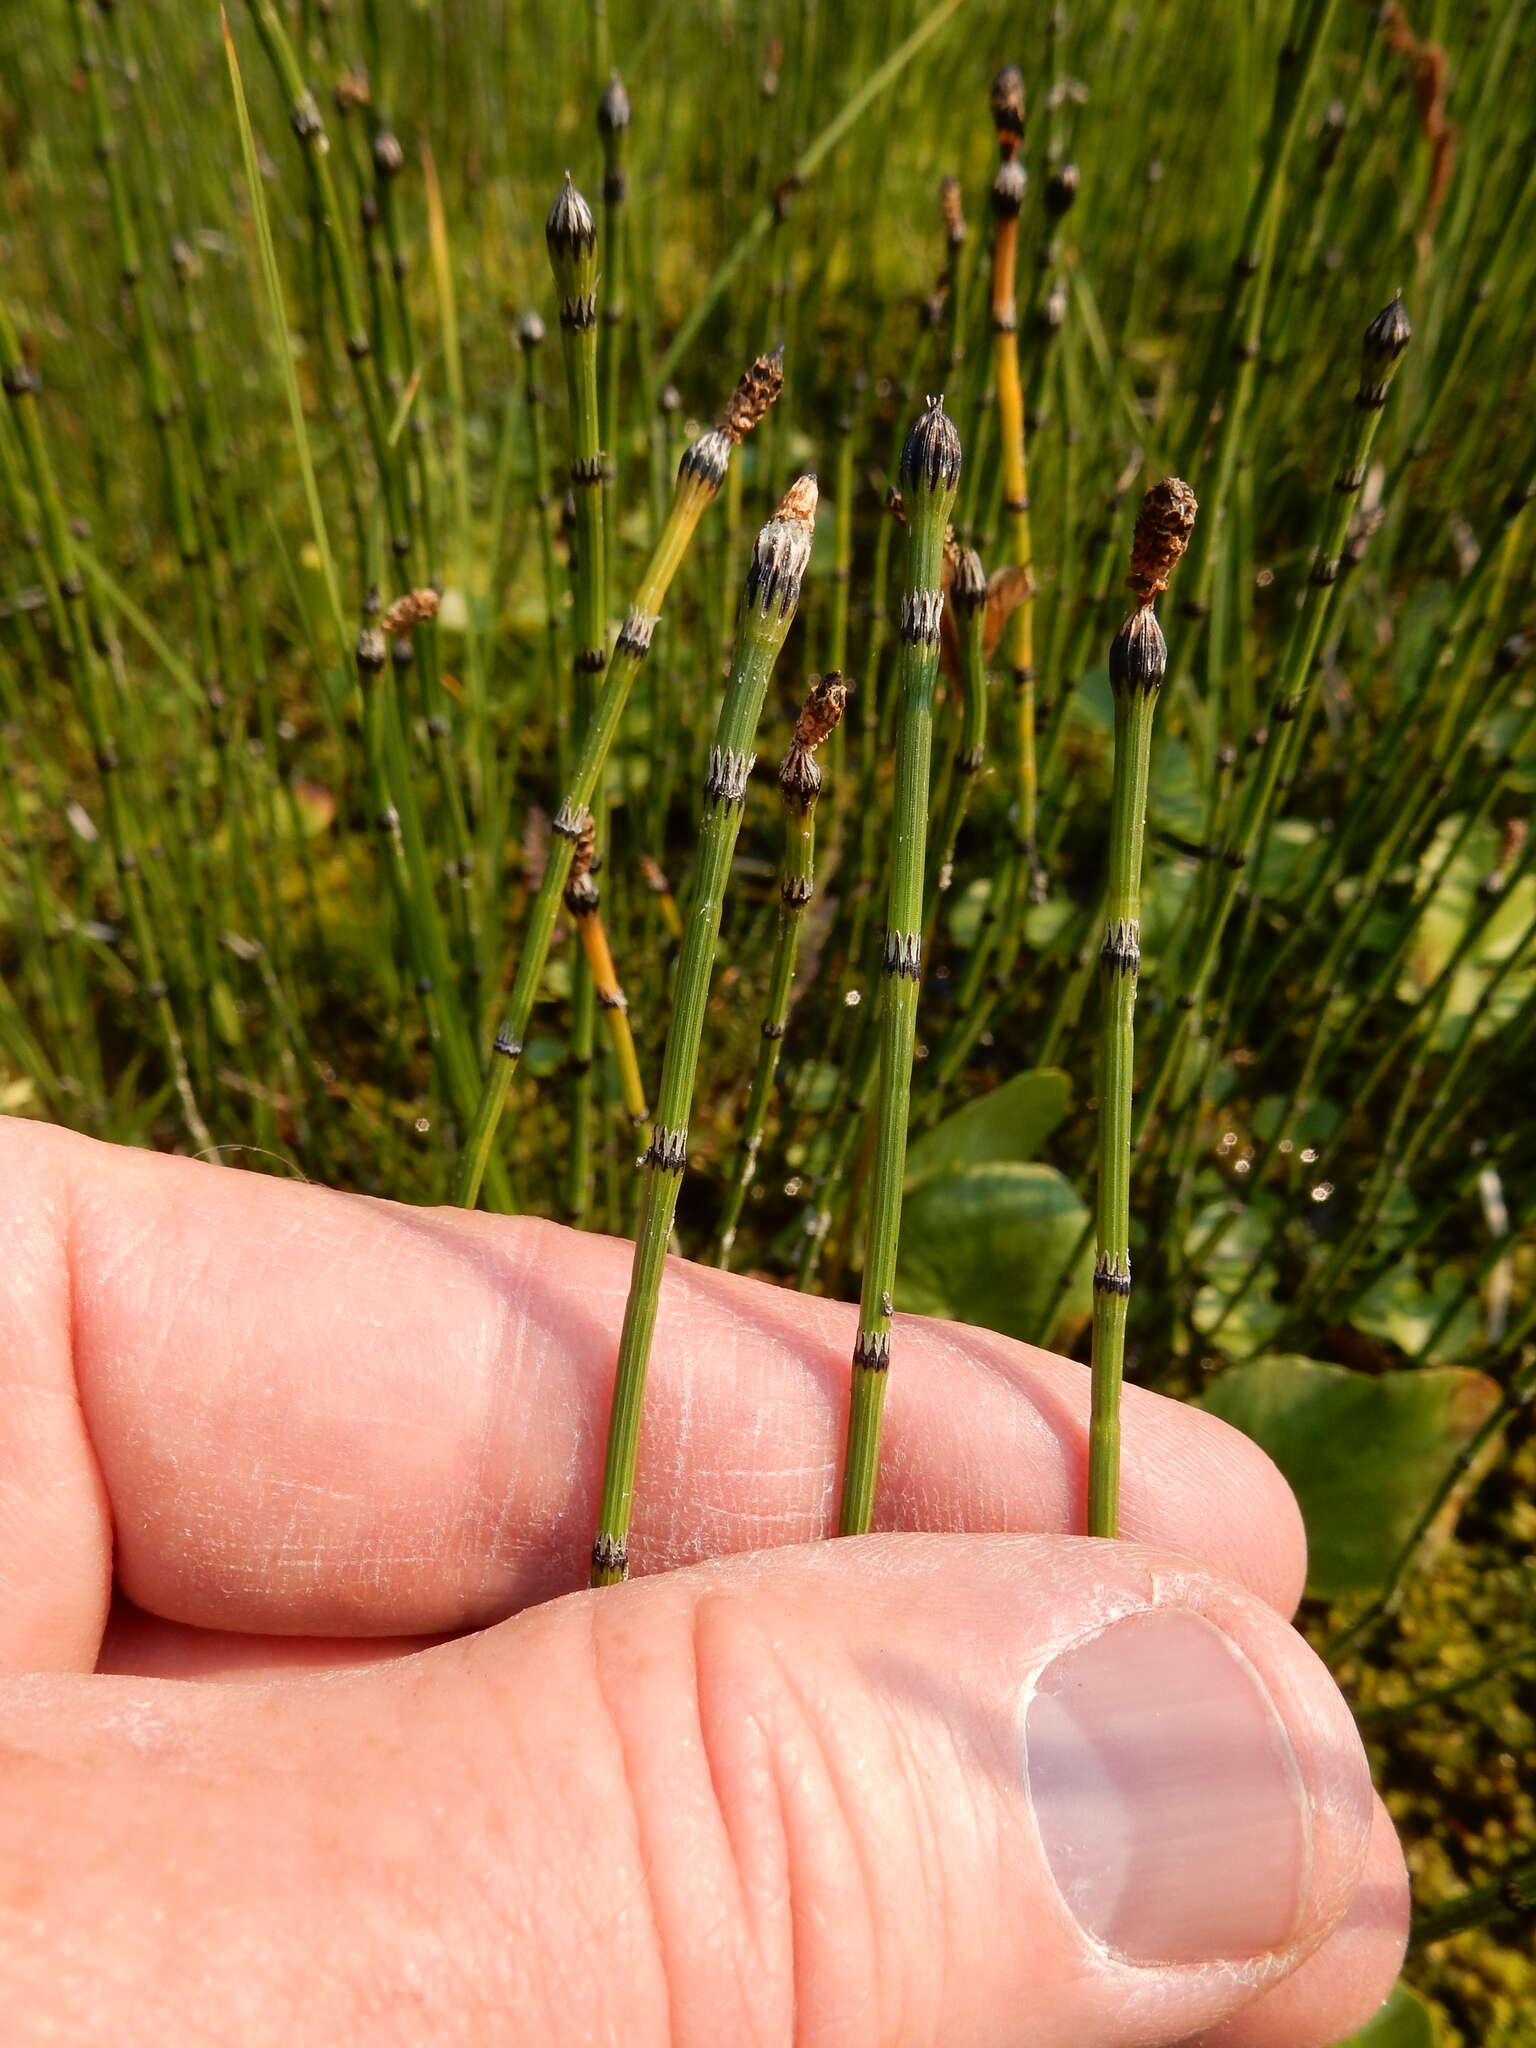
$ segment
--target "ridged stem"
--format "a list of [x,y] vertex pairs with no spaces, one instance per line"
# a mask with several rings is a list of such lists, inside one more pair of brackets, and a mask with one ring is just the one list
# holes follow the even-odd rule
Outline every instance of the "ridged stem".
[[930,946],[943,898],[952,886],[955,851],[972,797],[985,767],[988,711],[985,642],[986,581],[978,558],[971,554],[974,569],[964,561],[950,587],[950,605],[957,629],[961,725],[953,775],[937,838],[937,862],[928,892],[924,924],[924,947]]
[[[1159,1058],[1144,1091],[1139,1123],[1148,1128],[1199,1018],[1201,1001],[1241,887],[1250,853],[1295,757],[1295,728],[1310,687],[1332,604],[1353,509],[1363,481],[1385,398],[1411,330],[1396,299],[1368,329],[1366,358],[1352,422],[1329,496],[1319,509],[1316,544],[1308,579],[1300,593],[1277,674],[1258,762],[1248,775],[1235,821],[1225,830],[1218,872],[1198,921],[1200,939],[1193,966],[1181,976],[1180,1009],[1162,1039]],[[1379,343],[1371,340],[1385,321],[1391,333]]]
[[1120,1391],[1123,1374],[1125,1332],[1130,1294],[1130,1184],[1135,1002],[1140,955],[1140,908],[1147,788],[1154,717],[1161,676],[1149,684],[1124,683],[1115,690],[1115,745],[1111,807],[1105,935],[1100,956],[1102,991],[1100,1102],[1093,1309],[1087,1534],[1112,1538],[1117,1533],[1120,1448]]
[[554,821],[554,830],[502,1024],[497,1032],[475,1115],[461,1153],[453,1200],[461,1206],[475,1206],[513,1073],[518,1064],[547,959],[576,844],[667,593],[704,510],[717,493],[730,450],[712,445],[701,458],[691,449],[680,466],[672,507],[601,682],[593,717],[584,730],[577,759]]
[[1025,586],[1005,628],[1004,655],[1013,685],[1016,728],[1016,837],[1027,859],[1033,862],[1037,833],[1038,788],[1036,750],[1033,556],[1023,388],[1019,364],[1016,278],[1019,214],[1024,188],[1023,169],[1000,130],[1005,155],[992,191],[995,226],[992,263],[991,316],[1007,561],[1025,572]]
[[852,1378],[840,1518],[842,1535],[864,1533],[872,1524],[883,1412],[888,1380],[917,1005],[920,984],[933,708],[939,657],[943,547],[960,471],[960,438],[937,402],[915,424],[902,455],[901,480],[907,520],[907,572],[900,612],[893,836],[884,945],[873,1173]]
[[741,1210],[753,1179],[787,1025],[801,933],[806,911],[814,895],[815,813],[823,778],[813,756],[825,738],[838,732],[847,692],[837,671],[818,679],[797,724],[794,738],[778,778],[786,806],[786,837],[779,878],[779,912],[757,1060],[738,1139],[736,1168],[727,1196],[718,1236],[717,1265],[729,1271]]
[[641,1162],[644,1179],[630,1284],[618,1353],[603,1482],[592,1561],[592,1585],[620,1583],[628,1574],[628,1545],[642,1408],[664,1262],[688,1152],[688,1124],[723,903],[754,755],[752,750],[770,678],[794,615],[809,554],[815,503],[815,481],[801,478],[759,537],[745,586],[732,667],[718,717],[705,781],[692,902],[683,940],[651,1142]]

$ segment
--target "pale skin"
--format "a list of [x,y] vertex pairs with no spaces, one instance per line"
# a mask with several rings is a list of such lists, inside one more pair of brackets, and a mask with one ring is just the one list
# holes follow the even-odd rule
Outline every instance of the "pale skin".
[[[674,1262],[663,1291],[627,1586],[582,1593],[630,1248],[535,1222],[394,1206],[0,1122],[0,1990],[8,2043],[578,2043],[1035,2044],[1323,2048],[1366,2020],[1394,1979],[1407,1926],[1404,1869],[1333,1684],[1287,1626],[1305,1571],[1295,1503],[1261,1454],[1213,1419],[1128,1388],[1120,1543],[1080,1539],[1089,1398],[1085,1369],[984,1333],[908,1320],[887,1409],[879,1536],[831,1544],[854,1310]],[[1257,1673],[1289,1742],[1307,1846],[1294,1911],[1263,1952],[1166,1965],[1136,1962],[1084,1932],[1063,1904],[1023,1778],[1020,1691],[1063,1647],[1138,1628],[1155,1609]]]

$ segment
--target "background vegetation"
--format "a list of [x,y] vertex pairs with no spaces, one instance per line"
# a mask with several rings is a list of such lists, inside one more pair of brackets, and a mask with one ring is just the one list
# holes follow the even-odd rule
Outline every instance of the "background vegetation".
[[[607,618],[616,627],[663,515],[677,458],[759,350],[784,343],[786,381],[685,561],[609,767],[601,898],[647,1085],[655,1088],[702,771],[751,537],[797,469],[819,471],[823,503],[799,621],[773,687],[728,900],[678,1224],[684,1251],[713,1256],[764,1013],[785,822],[772,777],[809,675],[840,667],[856,685],[844,731],[825,748],[817,879],[773,1107],[733,1252],[737,1266],[839,1294],[856,1292],[868,1043],[889,829],[893,523],[881,505],[923,395],[943,390],[966,452],[956,523],[992,570],[1008,559],[987,321],[992,72],[1018,62],[1028,93],[1019,291],[1037,588],[1038,844],[1025,844],[1016,706],[999,657],[988,744],[927,959],[898,1301],[1072,1349],[1087,1323],[1100,941],[1111,740],[1106,648],[1122,615],[1130,515],[1147,480],[1177,471],[1203,501],[1195,547],[1163,609],[1172,658],[1154,749],[1142,956],[1129,1371],[1218,1408],[1269,1443],[1302,1492],[1315,1555],[1307,1622],[1359,1702],[1425,1909],[1501,1877],[1472,1931],[1418,1950],[1389,2040],[1528,2043],[1536,1985],[1513,1909],[1536,1848],[1530,1386],[1536,1350],[1536,1148],[1527,1114],[1536,1000],[1530,495],[1536,470],[1529,311],[1536,282],[1536,21],[1523,3],[1089,0],[1055,11],[974,0],[505,7],[482,0],[312,0],[265,9],[286,27],[313,114],[257,33],[261,6],[230,6],[252,131],[243,139],[216,10],[201,1],[13,0],[0,12],[0,745],[0,1109],[414,1201],[446,1198],[465,1115],[462,1062],[488,1049],[571,741],[570,444],[543,221],[567,166],[599,214],[604,404],[614,403]],[[500,1145],[493,1199],[622,1232],[633,1219],[635,1142],[610,1052],[572,1043],[570,935],[558,939]],[[1364,476],[1296,747],[1244,868],[1225,863],[1353,417],[1363,329],[1400,287],[1415,330]],[[432,582],[443,606],[383,677],[360,687],[351,655],[367,597]],[[617,65],[634,115],[610,141],[628,190],[606,206],[597,105]],[[937,722],[935,812],[955,786],[959,723],[953,686]],[[940,176],[957,176],[970,235],[945,244]]]

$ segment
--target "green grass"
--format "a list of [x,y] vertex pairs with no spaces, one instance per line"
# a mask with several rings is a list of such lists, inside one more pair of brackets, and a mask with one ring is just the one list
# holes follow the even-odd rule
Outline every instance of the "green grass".
[[[1029,697],[1015,690],[1022,627],[992,618],[986,764],[958,804],[961,692],[940,673],[910,1121],[945,1164],[908,1189],[925,1237],[898,1255],[894,1293],[1087,1355],[1105,881],[1115,729],[1107,666],[1135,506],[1149,480],[1185,476],[1202,504],[1192,555],[1162,603],[1171,658],[1151,750],[1135,1054],[1127,1375],[1194,1395],[1241,1361],[1293,1354],[1387,1381],[1446,1366],[1508,1383],[1536,1342],[1536,1148],[1519,1115],[1536,1025],[1536,701],[1530,667],[1536,238],[1536,23],[1519,7],[1409,9],[1414,35],[1445,46],[1444,102],[1417,97],[1415,53],[1367,7],[1263,0],[1215,37],[1195,0],[1085,0],[1021,48],[1019,12],[995,0],[538,10],[461,0],[229,5],[250,130],[244,133],[216,9],[16,0],[0,11],[0,294],[9,396],[0,424],[0,1108],[411,1201],[449,1200],[582,736],[571,667],[601,599],[608,652],[665,527],[678,462],[751,360],[782,342],[786,383],[682,557],[595,788],[604,919],[653,1100],[672,1013],[676,946],[650,862],[689,912],[696,818],[752,538],[797,472],[817,470],[823,499],[798,619],[769,690],[703,1022],[677,1239],[709,1257],[734,1178],[775,957],[784,815],[773,775],[812,675],[840,667],[856,688],[822,763],[815,874],[772,1099],[730,1253],[735,1267],[857,1296],[874,1158],[880,964],[895,803],[904,537],[882,505],[911,422],[940,391],[965,448],[956,524],[994,572],[1019,559],[990,328],[994,74],[1019,63],[1026,93],[1016,277],[1033,570]],[[492,1143],[485,1199],[626,1232],[637,1197],[633,1134],[606,1038],[571,1085],[579,947],[566,917],[530,985],[516,1101]],[[1530,1774],[1534,1671],[1509,1662],[1480,1688],[1371,1727],[1426,1901],[1478,1883],[1536,1841],[1530,1804],[1499,1788]],[[1460,1495],[1464,1541],[1415,1568],[1349,1681],[1367,1704],[1431,1688],[1536,1625],[1520,1492],[1531,1440],[1519,1418]],[[563,512],[574,445],[543,226],[566,169],[624,240],[590,385],[616,474],[580,529]],[[1446,2042],[1516,2047],[1519,1931],[1497,1926],[1414,1957]],[[1354,392],[1362,334],[1399,289],[1415,330],[1362,461]],[[356,640],[382,603],[431,581],[440,615],[359,673]],[[1006,1084],[1038,1105],[999,1160],[947,1119]],[[620,209],[597,112],[615,66],[629,97]],[[1358,1463],[1358,1515],[1414,1514],[1366,1444]],[[1321,1641],[1345,1630],[1374,1589],[1362,1581],[1308,1610]],[[959,178],[969,240],[947,241],[938,191]],[[581,567],[601,498],[606,563]],[[1317,602],[1314,541],[1342,567]]]

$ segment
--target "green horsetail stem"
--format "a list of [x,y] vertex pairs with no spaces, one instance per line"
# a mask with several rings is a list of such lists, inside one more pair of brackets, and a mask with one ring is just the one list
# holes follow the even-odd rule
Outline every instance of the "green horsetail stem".
[[960,439],[940,400],[932,401],[907,435],[899,474],[907,522],[907,573],[900,611],[893,838],[884,945],[873,1177],[858,1324],[852,1359],[852,1383],[840,1522],[842,1535],[864,1533],[871,1525],[888,1373],[918,994],[922,970],[922,930],[933,710],[941,634],[943,549],[961,469]]
[[249,14],[288,105],[290,124],[301,147],[314,198],[317,228],[324,238],[344,333],[345,349],[358,387],[373,453],[391,524],[391,545],[402,564],[413,552],[409,500],[405,482],[405,450],[392,443],[378,367],[366,321],[346,226],[349,212],[342,207],[330,165],[329,140],[320,109],[273,0],[248,0]]
[[991,303],[994,364],[1009,561],[1025,572],[1026,584],[1006,628],[1005,653],[1015,689],[1019,843],[1031,863],[1035,855],[1037,794],[1035,733],[1032,539],[1023,394],[1018,351],[1016,285],[1018,226],[1027,180],[1019,154],[1024,124],[1024,87],[1020,72],[1012,65],[999,72],[992,85],[991,103],[1001,161],[990,194],[994,219]]
[[1114,1536],[1117,1531],[1120,1452],[1120,1407],[1126,1321],[1132,1285],[1129,1242],[1135,999],[1140,958],[1140,908],[1147,791],[1155,708],[1167,668],[1167,648],[1152,605],[1188,544],[1197,509],[1193,494],[1181,480],[1167,479],[1148,490],[1137,521],[1130,580],[1142,601],[1113,641],[1108,664],[1116,714],[1105,929],[1101,958],[1103,1002],[1096,1249],[1093,1279],[1092,1367],[1087,1524],[1090,1536]]
[[1278,669],[1258,762],[1247,779],[1236,819],[1225,833],[1217,875],[1199,922],[1200,941],[1192,969],[1182,979],[1179,1011],[1160,1048],[1158,1061],[1148,1083],[1140,1121],[1144,1128],[1155,1113],[1199,1016],[1200,1005],[1241,887],[1250,855],[1299,752],[1299,728],[1332,606],[1355,503],[1361,489],[1386,397],[1413,332],[1399,293],[1370,324],[1365,333],[1354,414],[1331,491],[1319,508],[1314,549],[1307,581],[1298,596],[1286,644]]
[[617,640],[555,819],[553,837],[503,1022],[497,1034],[474,1120],[462,1151],[454,1198],[461,1207],[475,1205],[512,1077],[522,1051],[574,853],[633,684],[648,651],[668,591],[706,508],[716,497],[727,472],[733,447],[760,421],[783,387],[782,350],[758,358],[738,383],[720,424],[692,442],[680,460],[670,512]]
[[753,761],[753,746],[772,672],[793,620],[810,554],[817,499],[815,477],[801,476],[758,536],[745,584],[731,671],[717,721],[705,782],[694,891],[680,955],[652,1139],[641,1162],[645,1177],[611,1407],[606,1461],[592,1560],[592,1585],[618,1584],[628,1574],[628,1542],[643,1399],[665,1257],[687,1159],[689,1118],[722,909]]
[[578,728],[586,721],[581,698],[606,667],[604,612],[604,530],[602,490],[606,464],[601,445],[597,390],[597,235],[592,211],[567,174],[546,221],[546,241],[557,291],[562,350],[571,419],[570,478],[576,510],[575,615]]
[[423,589],[396,600],[382,616],[378,592],[369,591],[353,654],[360,688],[365,765],[373,824],[404,937],[412,974],[420,997],[430,1050],[449,1101],[472,1100],[473,1064],[460,1068],[469,1051],[456,1037],[429,935],[420,913],[425,841],[417,818],[413,840],[391,793],[410,780],[394,682],[388,678],[392,647],[407,646],[415,628],[434,619],[439,604],[436,591]]
[[[1267,824],[1296,752],[1299,715],[1304,711],[1341,567],[1351,519],[1388,391],[1413,333],[1399,293],[1370,324],[1365,333],[1354,414],[1331,492],[1318,508],[1310,570],[1297,599],[1291,629],[1279,664],[1256,766],[1249,774],[1235,821],[1224,831],[1218,879],[1198,912],[1199,947],[1193,966],[1181,975],[1178,1004],[1137,1103],[1134,1143],[1142,1144],[1200,1019],[1201,1003],[1241,889],[1251,852]],[[1207,1256],[1220,1230],[1209,1226],[1190,1250],[1188,1266]],[[1076,1253],[1058,1280],[1051,1311],[1053,1319],[1065,1298]]]
[[630,102],[622,81],[615,71],[597,106],[597,123],[604,155],[603,203],[605,264],[602,321],[605,334],[601,365],[600,422],[602,446],[606,455],[605,488],[608,500],[608,524],[612,532],[618,480],[618,403],[625,320],[626,243],[624,213],[627,191],[624,152],[631,116]]
[[555,710],[557,756],[562,784],[565,776],[568,724],[562,699],[561,628],[558,569],[555,548],[555,516],[545,415],[546,404],[536,371],[536,355],[545,338],[544,322],[535,310],[529,309],[518,318],[515,331],[524,367],[524,399],[529,431],[534,505],[546,617],[546,651],[550,704]]
[[961,728],[954,775],[938,837],[938,861],[925,922],[925,943],[931,939],[941,899],[952,886],[954,854],[971,798],[986,761],[987,687],[985,640],[987,581],[981,560],[975,549],[965,548],[958,552],[948,594],[950,610],[957,629],[956,667],[961,698]]
[[188,1133],[198,1150],[217,1160],[211,1135],[196,1099],[182,1038],[161,966],[161,955],[139,859],[133,824],[121,785],[121,759],[111,715],[115,694],[99,653],[74,540],[38,414],[41,377],[22,350],[7,304],[0,297],[0,387],[9,403],[42,527],[42,552],[64,609],[67,626],[66,657],[101,784],[107,841],[117,873],[119,889],[136,954],[140,992],[153,1011],[168,1071]]
[[717,1265],[729,1270],[744,1199],[753,1180],[786,1030],[802,927],[814,890],[815,812],[822,785],[822,771],[814,756],[823,741],[839,727],[850,687],[836,670],[819,678],[806,699],[778,777],[787,815],[785,850],[780,872],[780,910],[757,1061],[738,1143],[738,1160],[719,1231]]
[[[575,731],[584,731],[593,716],[595,684],[607,667],[605,527],[603,489],[607,466],[600,438],[597,349],[597,233],[591,210],[567,173],[546,221],[546,241],[558,296],[562,354],[568,394],[571,453],[569,473],[575,509],[576,534],[572,569],[575,639],[572,711]],[[572,1222],[585,1217],[590,1183],[593,1080],[597,1001],[589,961],[583,951],[573,965],[568,1065],[572,1087],[565,1207]]]

